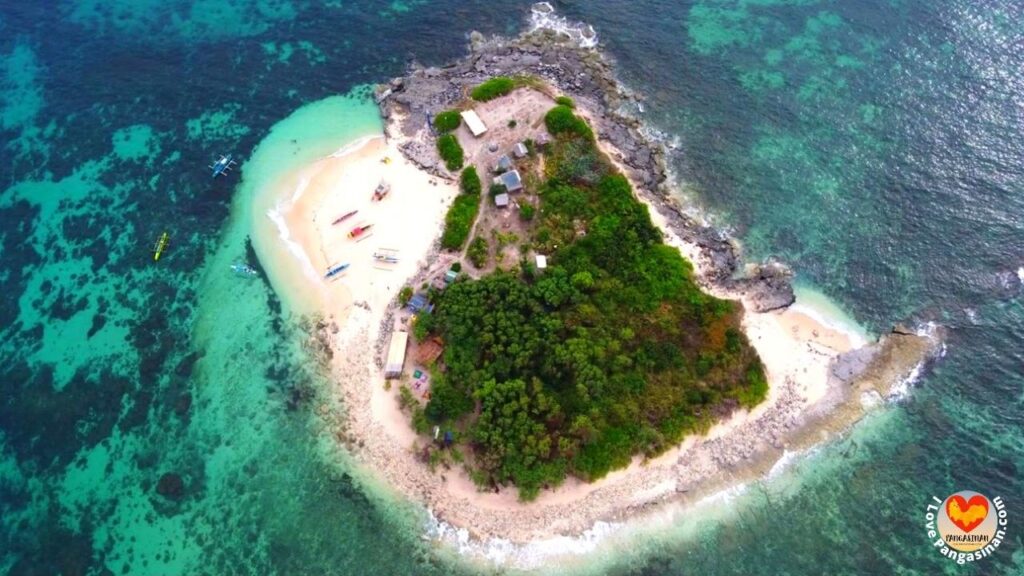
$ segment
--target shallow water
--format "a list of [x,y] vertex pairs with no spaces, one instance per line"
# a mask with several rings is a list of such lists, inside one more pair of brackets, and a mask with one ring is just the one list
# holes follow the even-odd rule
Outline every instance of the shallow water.
[[[246,244],[255,185],[374,126],[361,86],[399,74],[410,56],[435,65],[462,54],[468,30],[513,34],[524,25],[529,2],[302,2],[283,0],[119,1],[65,0],[49,5],[21,2],[0,5],[0,166],[4,166],[0,197],[0,384],[0,512],[0,574],[422,574],[472,570],[419,537],[428,518],[352,468],[312,417],[322,398],[298,326],[266,282],[231,275],[230,263],[256,260]],[[740,235],[752,258],[775,255],[794,265],[800,282],[826,294],[867,332],[882,333],[896,320],[944,325],[949,331],[946,356],[925,369],[908,394],[834,442],[793,460],[770,481],[669,519],[654,535],[610,542],[572,570],[626,574],[811,574],[1024,574],[1021,500],[1024,309],[1018,271],[1024,264],[1024,47],[1020,4],[1005,2],[636,1],[628,3],[553,3],[561,14],[593,24],[628,85],[646,96],[644,117],[674,142],[673,163],[686,195]],[[920,516],[927,499],[966,488],[1005,497],[1011,516],[1011,535],[994,558],[960,568],[932,551]],[[205,166],[225,151],[249,161],[230,177],[211,180]],[[183,495],[172,501],[155,493],[158,478],[172,470],[183,478]],[[171,250],[155,265],[148,249],[164,229],[172,233]],[[312,120],[277,124],[299,108]]]

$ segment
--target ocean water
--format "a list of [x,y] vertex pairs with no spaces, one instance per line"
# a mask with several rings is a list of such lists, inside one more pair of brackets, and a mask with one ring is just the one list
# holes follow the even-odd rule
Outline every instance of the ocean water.
[[[429,517],[359,471],[326,434],[318,414],[344,409],[329,403],[302,339],[303,327],[271,290],[266,273],[251,279],[231,275],[231,262],[257,263],[247,236],[260,224],[259,183],[377,127],[364,86],[400,73],[410,58],[436,65],[462,54],[469,30],[512,35],[527,25],[529,2],[218,0],[181,1],[57,0],[0,3],[0,393],[0,574],[442,574],[487,571],[422,538]],[[770,478],[688,510],[673,511],[642,537],[610,537],[574,564],[548,570],[616,574],[1024,574],[1024,417],[1024,129],[1024,7],[1012,1],[636,0],[629,2],[552,2],[563,17],[592,24],[626,84],[646,97],[642,117],[672,145],[672,163],[682,194],[740,237],[752,259],[776,256],[794,265],[799,283],[825,295],[866,333],[883,333],[897,320],[918,328],[941,326],[948,336],[943,357],[926,366],[905,392],[834,442],[788,459]],[[960,567],[934,553],[924,531],[923,509],[930,498],[968,489],[1005,498],[1011,519],[1009,536],[995,557]],[[226,151],[243,159],[233,175],[212,181],[205,166]],[[158,479],[171,471],[183,480],[177,500],[157,494]],[[164,229],[172,235],[169,252],[154,265],[149,248]]]

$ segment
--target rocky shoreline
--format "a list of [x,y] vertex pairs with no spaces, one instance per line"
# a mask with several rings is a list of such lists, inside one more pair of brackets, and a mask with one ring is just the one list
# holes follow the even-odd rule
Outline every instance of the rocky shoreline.
[[664,147],[644,135],[642,122],[623,111],[627,104],[641,101],[618,82],[608,58],[596,49],[581,47],[567,35],[544,29],[526,33],[515,39],[487,38],[476,32],[470,35],[469,55],[444,67],[423,67],[414,62],[406,75],[377,88],[376,97],[384,120],[400,117],[403,134],[387,134],[388,138],[403,136],[402,152],[411,161],[436,176],[448,179],[453,175],[444,170],[431,139],[413,138],[427,127],[428,117],[465,101],[471,88],[494,76],[535,76],[572,98],[592,123],[599,140],[612,149],[617,161],[637,187],[636,192],[664,216],[668,227],[684,241],[700,248],[699,260],[694,263],[704,284],[741,297],[756,312],[784,309],[794,302],[791,270],[780,262],[769,262],[744,266],[739,245],[724,232],[706,224],[687,212],[672,195]]

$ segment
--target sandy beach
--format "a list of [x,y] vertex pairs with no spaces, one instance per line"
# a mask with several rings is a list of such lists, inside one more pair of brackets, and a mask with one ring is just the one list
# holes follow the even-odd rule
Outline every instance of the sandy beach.
[[[683,505],[740,483],[763,477],[787,452],[822,441],[830,430],[842,429],[864,414],[857,392],[867,386],[882,396],[899,375],[912,369],[897,362],[855,387],[831,374],[836,358],[867,344],[862,336],[828,321],[826,312],[798,305],[779,311],[756,313],[747,305],[742,327],[764,363],[770,386],[768,399],[751,411],[739,410],[712,427],[705,436],[689,436],[680,445],[652,460],[636,457],[631,465],[590,484],[569,477],[561,487],[543,491],[534,502],[521,503],[513,486],[494,492],[480,492],[463,469],[442,467],[433,472],[420,460],[419,449],[426,441],[413,431],[408,416],[399,409],[397,386],[387,386],[381,367],[392,330],[405,330],[394,306],[399,288],[408,283],[418,286],[446,267],[451,258],[436,251],[446,209],[458,191],[454,183],[420,169],[402,156],[403,144],[430,141],[424,129],[410,132],[399,114],[391,116],[384,137],[365,138],[280,180],[273,200],[257,207],[262,224],[255,239],[275,261],[270,270],[272,282],[294,311],[323,319],[316,337],[330,345],[334,399],[318,409],[327,427],[371,472],[405,497],[424,504],[443,525],[467,530],[470,537],[481,542],[493,539],[518,545],[582,533],[601,521],[620,522],[653,512],[667,502]],[[649,207],[653,221],[666,232],[665,240],[693,261],[700,278],[704,266],[701,249],[674,235],[651,199],[639,194]],[[344,262],[350,266],[337,280],[324,280],[326,270]],[[370,198],[382,180],[391,185],[389,195],[378,203]],[[468,160],[487,166],[484,147],[470,148]],[[398,263],[383,265],[373,257],[384,249],[398,257]],[[370,224],[370,233],[355,240],[348,235],[353,228]],[[701,282],[719,297],[742,298]],[[332,224],[338,217],[359,210],[340,224]],[[605,147],[614,162],[617,151]]]
[[[424,173],[408,162],[381,134],[350,143],[333,154],[282,178],[274,186],[274,193],[262,195],[262,201],[255,204],[253,218],[258,224],[254,239],[275,263],[267,268],[274,286],[293,311],[302,314],[314,314],[343,327],[354,305],[366,308],[378,314],[384,310],[406,280],[425,263],[425,257],[457,188],[450,183]],[[324,278],[330,268],[348,263],[348,268],[331,279]],[[382,200],[373,200],[375,190],[383,183],[390,189]],[[386,251],[398,260],[393,263],[379,262],[374,256]],[[356,238],[349,237],[354,228],[370,227]]]

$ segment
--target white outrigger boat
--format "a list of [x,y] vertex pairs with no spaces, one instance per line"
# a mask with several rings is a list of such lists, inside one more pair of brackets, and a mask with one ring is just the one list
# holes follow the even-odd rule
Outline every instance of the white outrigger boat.
[[241,263],[235,263],[230,266],[232,271],[238,275],[248,277],[254,277],[258,275],[257,270],[247,264]]

